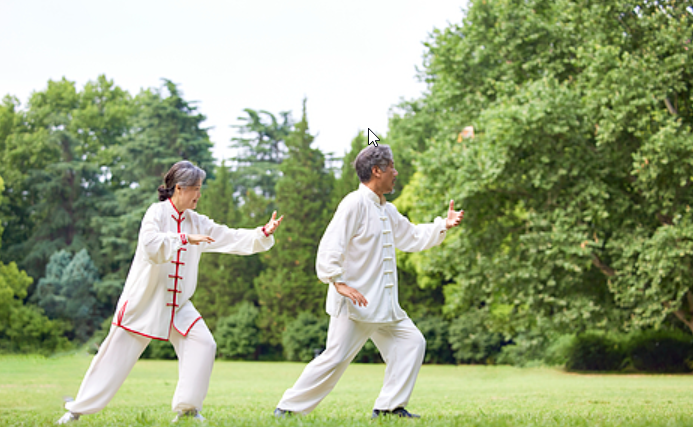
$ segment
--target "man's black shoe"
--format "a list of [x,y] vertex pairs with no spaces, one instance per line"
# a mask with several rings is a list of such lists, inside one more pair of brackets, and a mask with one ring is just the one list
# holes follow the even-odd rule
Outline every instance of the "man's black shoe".
[[287,416],[290,416],[294,414],[292,411],[285,410],[278,408],[277,407],[274,411],[274,416],[278,418],[283,418]]
[[377,417],[388,415],[394,415],[398,416],[402,418],[420,418],[420,415],[410,413],[405,409],[402,406],[391,411],[374,409],[372,415],[372,419],[379,418]]

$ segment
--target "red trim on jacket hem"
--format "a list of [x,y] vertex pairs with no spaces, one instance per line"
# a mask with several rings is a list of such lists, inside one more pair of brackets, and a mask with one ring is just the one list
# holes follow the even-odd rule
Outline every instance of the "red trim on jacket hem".
[[174,329],[178,332],[183,336],[187,336],[187,335],[195,324],[201,319],[202,319],[202,316],[199,316],[199,317],[195,319],[185,333],[182,332],[175,327],[175,324],[173,325]]
[[169,339],[167,338],[161,338],[148,335],[128,328],[122,325],[113,324],[127,331],[147,338],[154,339],[162,341],[169,341]]

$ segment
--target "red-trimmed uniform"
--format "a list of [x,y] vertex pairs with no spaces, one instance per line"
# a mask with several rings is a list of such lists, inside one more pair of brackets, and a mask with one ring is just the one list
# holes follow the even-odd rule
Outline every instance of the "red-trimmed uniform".
[[[147,211],[142,222],[135,256],[115,312],[111,331],[102,344],[85,377],[75,400],[66,404],[68,410],[76,414],[88,414],[98,412],[110,401],[151,339],[171,340],[179,359],[179,382],[173,401],[173,411],[200,410],[208,388],[216,347],[212,335],[190,300],[196,288],[200,255],[205,252],[216,252],[240,255],[249,255],[270,249],[274,243],[273,235],[267,236],[262,228],[250,229],[233,229],[216,223],[205,216],[189,210],[180,213],[169,199],[152,205]],[[190,245],[187,238],[193,233],[212,237],[216,242]]]

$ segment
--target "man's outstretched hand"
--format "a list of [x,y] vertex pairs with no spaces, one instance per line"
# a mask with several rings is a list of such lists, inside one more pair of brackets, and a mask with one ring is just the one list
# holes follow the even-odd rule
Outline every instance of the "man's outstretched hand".
[[368,303],[364,296],[360,292],[344,283],[339,282],[335,282],[334,285],[338,293],[343,296],[350,298],[355,305],[366,307]]
[[461,210],[457,213],[454,209],[454,200],[451,200],[450,203],[447,217],[446,222],[446,229],[450,229],[459,225],[464,217],[464,212],[465,211]]
[[281,223],[283,219],[283,215],[278,219],[276,219],[277,213],[278,212],[274,211],[270,220],[265,226],[265,232],[270,235],[273,234],[278,227]]

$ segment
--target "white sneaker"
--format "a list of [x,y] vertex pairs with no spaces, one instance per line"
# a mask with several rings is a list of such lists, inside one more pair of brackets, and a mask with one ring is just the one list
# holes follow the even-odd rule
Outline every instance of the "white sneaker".
[[203,422],[207,420],[200,414],[200,412],[196,409],[192,409],[194,410],[184,411],[179,411],[175,418],[171,421],[174,422],[174,423],[186,418],[189,418],[199,422]]
[[72,414],[74,413],[67,411],[57,422],[57,424],[65,424],[78,421],[80,415],[76,414]]

